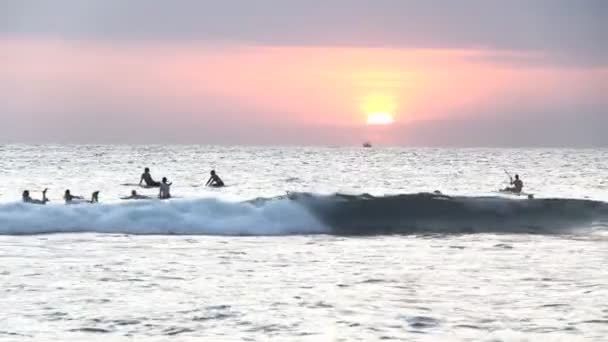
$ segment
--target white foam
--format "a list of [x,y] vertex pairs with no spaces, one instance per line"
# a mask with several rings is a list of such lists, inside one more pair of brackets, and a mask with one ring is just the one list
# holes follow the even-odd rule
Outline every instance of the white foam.
[[271,235],[324,233],[330,230],[317,220],[304,208],[295,203],[285,200],[267,201],[260,205],[222,201],[218,199],[209,199],[161,201],[136,201],[128,203],[66,205],[48,204],[44,206],[21,203],[0,204],[0,234],[8,235],[71,232],[86,232],[144,234],[240,235]]

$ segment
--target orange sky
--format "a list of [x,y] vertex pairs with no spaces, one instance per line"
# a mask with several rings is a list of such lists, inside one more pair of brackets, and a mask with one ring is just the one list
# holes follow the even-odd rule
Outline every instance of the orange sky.
[[375,110],[391,111],[398,123],[403,124],[417,121],[475,116],[482,117],[496,107],[512,105],[514,99],[532,108],[540,106],[549,99],[556,104],[568,105],[586,97],[601,97],[599,84],[606,84],[607,69],[590,70],[520,62],[539,56],[514,52],[485,50],[356,48],[340,47],[257,46],[216,44],[141,42],[134,43],[4,39],[0,41],[0,87],[2,106],[16,112],[61,112],[65,115],[85,115],[96,110],[143,113],[155,120],[157,113],[172,112],[186,122],[210,120],[211,113],[242,112],[233,119],[308,125],[364,125],[367,111]]

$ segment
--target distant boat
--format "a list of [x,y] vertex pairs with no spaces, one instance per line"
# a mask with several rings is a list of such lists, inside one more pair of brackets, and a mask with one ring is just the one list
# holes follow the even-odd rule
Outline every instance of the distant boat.
[[362,146],[365,148],[371,148],[372,146],[373,145],[369,142],[364,142]]

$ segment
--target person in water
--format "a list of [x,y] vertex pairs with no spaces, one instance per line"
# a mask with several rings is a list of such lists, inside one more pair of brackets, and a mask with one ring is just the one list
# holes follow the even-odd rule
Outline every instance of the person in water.
[[[65,191],[64,195],[64,199],[66,204],[72,204],[74,199],[75,200],[81,200],[85,199],[81,196],[72,195],[69,189]],[[98,203],[99,199],[99,192],[101,191],[94,191],[91,196],[91,200],[84,201],[84,202],[89,203]]]
[[224,187],[225,185],[223,181],[221,179],[216,173],[213,169],[210,173],[210,177],[206,184],[206,186],[213,187]]
[[46,198],[46,193],[48,189],[44,189],[42,192],[42,199],[40,200],[31,198],[29,190],[25,190],[22,194],[22,198],[23,202],[27,203],[44,205],[45,204],[49,201],[47,197]]
[[142,185],[142,182],[145,182],[145,185],[149,187],[158,187],[162,184],[158,181],[154,181],[150,173],[150,170],[147,166],[144,170],[144,172],[141,176],[139,183],[139,185]]
[[72,195],[69,189],[66,189],[64,195],[64,199],[66,204],[70,204],[76,199],[80,200],[84,198],[83,197],[74,195]]
[[167,178],[163,176],[162,181],[160,185],[159,198],[160,199],[167,199],[171,198],[170,191],[170,187],[172,184],[173,183],[168,183]]
[[515,175],[515,179],[511,179],[511,183],[512,187],[508,187],[503,190],[506,191],[515,193],[519,194],[522,192],[524,185],[522,181],[520,180],[519,175]]
[[99,197],[98,199],[99,193],[101,191],[97,191],[93,192],[91,196],[91,200],[87,202],[92,203],[98,203],[99,199]]
[[147,199],[151,198],[148,196],[136,194],[138,193],[134,190],[132,190],[131,193],[131,195],[127,197],[122,197],[120,198],[124,200],[135,199]]

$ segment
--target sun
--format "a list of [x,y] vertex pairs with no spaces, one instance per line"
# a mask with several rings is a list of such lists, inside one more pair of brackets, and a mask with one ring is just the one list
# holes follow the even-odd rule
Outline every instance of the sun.
[[389,125],[393,123],[394,123],[394,118],[390,113],[384,112],[373,112],[367,114],[367,118],[366,123],[369,125]]
[[389,125],[394,123],[395,121],[393,114],[397,108],[395,97],[384,94],[372,94],[372,95],[365,96],[361,102],[361,108],[366,117],[366,123],[369,125]]

